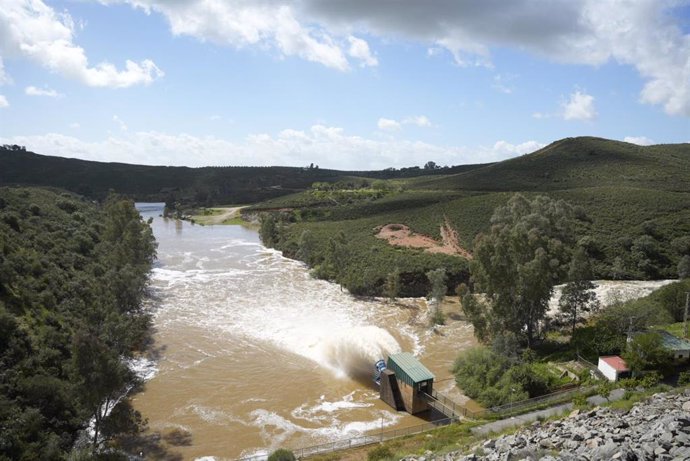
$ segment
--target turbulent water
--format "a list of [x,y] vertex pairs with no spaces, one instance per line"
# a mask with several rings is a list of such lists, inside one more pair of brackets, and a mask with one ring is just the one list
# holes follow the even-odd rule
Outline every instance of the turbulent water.
[[449,377],[449,368],[458,351],[473,343],[471,330],[465,323],[453,321],[435,332],[427,328],[425,301],[412,299],[404,304],[357,300],[344,292],[336,285],[311,278],[304,266],[260,245],[257,233],[239,226],[198,226],[157,217],[161,210],[146,207],[141,213],[154,217],[153,230],[159,243],[157,263],[152,276],[155,337],[159,355],[144,392],[135,396],[135,407],[149,419],[150,429],[165,434],[179,428],[192,434],[191,444],[171,448],[188,459],[211,457],[220,460],[268,452],[278,447],[300,448],[357,435],[364,432],[420,424],[420,419],[397,413],[379,401],[371,380],[375,360],[404,349],[416,353],[439,378]]

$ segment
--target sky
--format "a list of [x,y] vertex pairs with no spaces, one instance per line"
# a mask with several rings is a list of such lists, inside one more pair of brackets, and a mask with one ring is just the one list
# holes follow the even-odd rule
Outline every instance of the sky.
[[561,138],[577,136],[596,136],[644,145],[690,142],[690,1],[675,0],[62,0],[0,0],[0,144],[20,144],[37,153],[109,162],[193,166],[284,165],[359,170],[420,166],[431,160],[442,165],[494,162],[531,152]]

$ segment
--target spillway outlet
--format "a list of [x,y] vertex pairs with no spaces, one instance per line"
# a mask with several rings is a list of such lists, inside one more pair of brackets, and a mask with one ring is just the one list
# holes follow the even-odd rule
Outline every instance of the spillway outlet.
[[380,359],[375,363],[374,368],[375,369],[374,376],[374,381],[377,386],[380,386],[381,382],[381,374],[386,368],[386,363],[384,359]]

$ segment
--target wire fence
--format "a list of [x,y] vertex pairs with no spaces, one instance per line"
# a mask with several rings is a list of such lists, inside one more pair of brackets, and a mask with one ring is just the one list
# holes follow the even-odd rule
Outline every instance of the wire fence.
[[582,391],[580,387],[576,385],[572,385],[555,392],[548,394],[528,399],[497,406],[491,407],[490,411],[495,414],[500,416],[519,412],[527,408],[531,408],[556,401],[566,400]]
[[[397,438],[422,433],[438,427],[448,425],[458,421],[458,418],[447,418],[409,427],[390,430],[367,434],[317,445],[301,448],[291,450],[298,459],[311,456],[370,445]],[[259,461],[267,459],[267,455],[257,455],[255,456],[242,458],[236,461]]]

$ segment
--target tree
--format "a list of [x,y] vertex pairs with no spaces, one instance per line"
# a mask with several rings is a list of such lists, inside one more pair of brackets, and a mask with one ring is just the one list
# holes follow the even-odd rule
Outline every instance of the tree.
[[488,304],[475,314],[475,321],[486,324],[489,334],[494,335],[501,332],[509,331],[524,339],[529,347],[538,333],[539,323],[545,318],[554,284],[565,276],[574,242],[572,207],[562,200],[556,201],[542,195],[531,200],[517,193],[508,202],[506,206],[498,207],[492,215],[490,232],[478,235],[474,245],[475,251],[472,266],[473,277],[479,289],[486,293]]
[[447,290],[447,284],[446,286],[447,277],[446,270],[442,268],[438,268],[425,273],[430,282],[431,286],[429,296],[432,300],[433,304],[431,320],[432,324],[443,324],[445,320],[440,307],[442,302],[445,297]]
[[315,246],[316,242],[314,237],[310,230],[304,230],[300,236],[298,243],[297,257],[303,261],[307,264],[311,266],[314,255]]
[[591,281],[591,269],[587,255],[582,247],[578,247],[571,261],[568,275],[569,281],[563,289],[559,304],[560,311],[567,320],[571,323],[572,329],[571,335],[573,335],[579,319],[583,313],[590,312],[598,309],[599,305],[596,295],[592,290],[596,287]]
[[275,218],[270,214],[262,215],[260,223],[259,235],[264,245],[271,247],[275,246],[277,238],[277,227]]
[[635,335],[633,339],[628,344],[628,349],[621,355],[634,375],[647,371],[658,371],[664,373],[670,365],[673,357],[669,351],[664,347],[662,336],[656,332],[649,332]]
[[428,161],[424,166],[423,168],[426,170],[435,170],[440,168],[436,163],[432,161]]
[[400,291],[400,272],[398,268],[395,268],[392,272],[388,273],[385,281],[383,290],[386,297],[391,301],[395,300],[398,296]]

